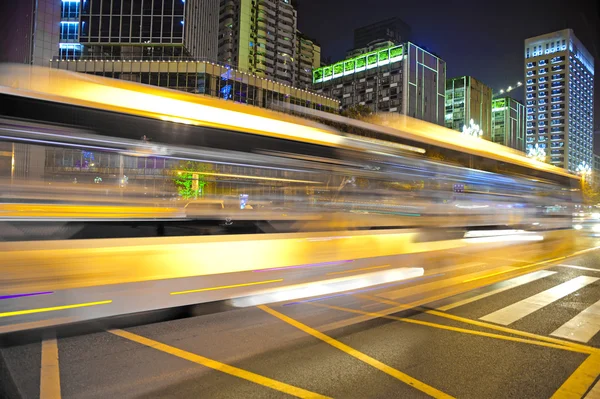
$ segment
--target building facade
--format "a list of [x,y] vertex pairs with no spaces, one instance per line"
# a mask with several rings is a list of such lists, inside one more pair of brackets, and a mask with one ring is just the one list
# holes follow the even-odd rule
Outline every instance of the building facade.
[[569,28],[525,40],[524,58],[526,122],[527,148],[532,148],[536,144],[545,149],[551,164],[575,172],[580,164],[593,165],[593,105],[594,63],[593,58]]
[[483,138],[491,140],[492,116],[492,89],[476,79],[469,76],[464,76],[446,80],[446,89],[445,93],[446,97],[445,112],[445,126],[458,131],[462,131],[463,127],[469,125],[472,119],[483,131]]
[[403,44],[386,48],[349,58],[337,63],[313,70],[313,89],[326,96],[340,99],[342,110],[357,105],[365,105],[375,112],[395,112],[441,125],[444,123],[444,105],[446,65],[444,61],[408,41]]
[[515,99],[508,97],[493,99],[492,104],[492,116],[491,141],[513,148],[520,151],[525,151],[525,112],[524,105]]
[[18,1],[0,1],[0,62],[8,62],[46,66],[49,60],[58,55],[61,14],[61,0],[20,0]]
[[297,63],[295,62],[298,45],[296,36],[297,14],[290,0],[222,0],[220,7],[220,13],[218,43],[218,62],[226,63],[240,70],[290,85],[296,84]]
[[355,49],[367,47],[372,43],[376,41],[390,41],[394,44],[401,44],[401,43],[410,41],[410,34],[411,30],[409,26],[398,17],[394,17],[355,29],[354,34],[354,47]]
[[339,112],[339,101],[309,91],[296,88],[244,72],[238,71],[227,66],[217,64],[204,61],[136,61],[114,60],[56,60],[51,62],[51,66],[55,68],[137,82],[193,93],[208,95],[230,101],[261,107],[285,111],[288,106],[293,105],[330,112]]
[[[78,29],[78,37],[70,37],[78,42],[68,44],[75,50],[75,54],[60,57],[70,59],[82,58],[149,59],[163,59],[184,58],[216,60],[217,54],[217,45],[219,10],[219,0],[104,0],[84,0],[79,7],[79,17],[69,14],[76,22]],[[78,1],[63,1],[63,8],[70,3],[80,4]]]
[[321,51],[320,47],[315,40],[309,38],[298,31],[297,34],[297,46],[296,56],[297,64],[296,87],[305,88],[310,88],[312,83],[312,70],[320,67],[321,63]]

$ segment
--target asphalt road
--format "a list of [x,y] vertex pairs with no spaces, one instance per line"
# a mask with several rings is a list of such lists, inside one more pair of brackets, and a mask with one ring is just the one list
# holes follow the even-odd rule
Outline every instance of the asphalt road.
[[222,303],[187,308],[185,317],[172,314],[150,322],[137,315],[121,322],[95,323],[73,330],[44,331],[44,335],[10,336],[1,350],[0,374],[4,394],[26,398],[268,398],[293,397],[386,398],[454,397],[463,398],[600,398],[600,250],[592,250],[600,242],[590,241],[586,250],[577,249],[572,257],[532,262],[525,253],[506,253],[504,258],[482,259],[460,252],[413,280],[335,295],[255,307],[235,308]]

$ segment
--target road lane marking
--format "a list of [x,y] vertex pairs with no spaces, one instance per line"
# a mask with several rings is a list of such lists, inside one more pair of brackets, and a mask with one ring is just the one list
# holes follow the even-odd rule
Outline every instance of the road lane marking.
[[326,396],[322,395],[300,388],[245,370],[216,361],[160,342],[123,330],[118,329],[108,330],[108,332],[126,339],[175,356],[206,367],[255,383],[287,394],[301,398],[329,398]]
[[600,399],[600,381],[598,381],[594,386],[588,393],[585,397],[584,399]]
[[583,397],[600,373],[600,355],[596,354],[588,356],[588,357],[562,385],[553,395],[550,399],[578,399]]
[[[392,300],[409,297],[426,292],[435,291],[447,287],[459,285],[464,282],[464,278],[467,276],[474,276],[479,275],[484,272],[482,270],[462,276],[458,276],[443,280],[434,281],[430,283],[418,285],[406,288],[403,288],[378,294],[377,296]],[[511,268],[509,271],[515,270]]]
[[440,391],[416,379],[369,356],[304,324],[281,313],[265,305],[259,305],[258,308],[318,339],[377,369],[435,398],[451,398],[453,397]]
[[518,335],[536,340],[543,341],[577,349],[582,353],[586,353],[591,354],[595,353],[600,355],[600,349],[567,341],[518,330],[493,324],[470,319],[434,310],[427,310],[426,313],[440,317],[449,319],[476,326],[503,332],[514,335]]
[[[431,303],[473,290],[488,285],[490,285],[499,281],[495,281],[490,283],[484,282],[475,287],[471,287],[463,285],[458,286],[449,292],[433,295],[413,302],[406,305],[390,308],[386,310],[379,311],[379,313],[385,313],[387,315],[395,313],[399,311],[412,308],[426,304]],[[327,331],[371,320],[377,317],[366,315],[361,315],[351,318],[334,322],[321,326],[321,330]],[[554,258],[549,260],[543,261],[526,266],[520,267],[517,272],[521,271],[518,275],[525,274],[524,270],[537,266],[538,268],[533,270],[540,270],[548,263],[575,256],[572,254],[564,257]]]
[[591,351],[561,344],[558,344],[508,336],[503,335],[472,330],[424,321],[410,318],[405,318],[383,314],[375,312],[370,312],[330,305],[312,303],[308,303],[310,305],[348,312],[368,315],[374,318],[382,318],[430,327],[450,331],[496,339],[508,341],[528,344],[556,349],[587,354]]
[[[563,257],[559,257],[548,260],[535,263],[528,265],[517,267],[507,270],[487,275],[469,279],[462,281],[465,283],[479,280],[491,277],[517,270],[525,269],[552,262],[565,259],[566,257],[567,256]],[[572,256],[574,255],[569,255]]]
[[556,266],[565,267],[576,269],[583,270],[587,271],[600,272],[600,269],[597,269],[585,267],[580,266],[563,264],[560,264]]
[[345,274],[354,272],[363,271],[369,270],[386,268],[392,266],[388,264],[388,265],[377,266],[364,268],[354,269],[344,271],[334,272],[327,273],[326,275],[332,275]]
[[42,340],[40,376],[40,399],[60,399],[61,397],[60,377],[57,341],[55,337]]
[[56,311],[86,307],[108,304],[112,303],[112,300],[107,300],[103,301],[93,302],[77,304],[60,306],[44,308],[29,309],[27,310],[15,311],[0,313],[0,318],[5,317],[9,317],[13,316],[30,314],[47,312]]
[[584,276],[580,276],[566,282],[530,297],[498,310],[480,318],[482,320],[504,325],[508,325],[570,294],[582,288],[599,280],[600,278]]
[[438,310],[445,311],[459,307],[493,295],[537,280],[551,275],[557,273],[553,271],[541,270],[517,277],[503,282],[507,284],[506,286],[478,295],[448,304],[437,308]]
[[205,288],[190,290],[175,292],[171,292],[170,295],[177,295],[209,291],[234,288],[258,285],[267,284],[284,281],[282,279],[277,279],[273,280],[269,280],[256,282],[237,284],[233,285],[221,286]]
[[595,336],[600,330],[600,301],[598,301],[581,312],[551,334],[552,336],[556,336],[580,342],[587,342]]

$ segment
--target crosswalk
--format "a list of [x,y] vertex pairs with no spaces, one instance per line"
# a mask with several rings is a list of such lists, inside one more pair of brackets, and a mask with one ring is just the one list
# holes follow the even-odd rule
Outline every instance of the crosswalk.
[[[592,285],[600,280],[600,273],[589,273],[597,276],[590,276],[586,275],[578,276],[543,291],[482,316],[478,318],[483,321],[489,322],[504,326],[508,326],[572,294]],[[568,320],[557,329],[549,334],[552,336],[563,338],[578,342],[587,343],[600,332],[600,300],[594,298],[597,302],[591,304],[575,316]],[[528,284],[555,274],[556,271],[540,270],[505,281],[496,288],[483,293],[476,293],[467,297],[463,297],[439,307],[438,310],[447,311],[461,307]],[[589,269],[589,271],[600,272],[596,269]]]

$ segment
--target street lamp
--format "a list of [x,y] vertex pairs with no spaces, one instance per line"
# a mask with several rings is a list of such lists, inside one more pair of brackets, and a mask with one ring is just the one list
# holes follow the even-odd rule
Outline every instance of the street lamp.
[[539,147],[539,145],[535,143],[535,146],[528,149],[527,156],[541,162],[545,162],[546,160],[546,156],[547,156],[544,148]]
[[480,138],[483,134],[483,132],[481,128],[480,128],[478,124],[475,124],[473,119],[471,119],[469,125],[470,126],[464,125],[462,130],[462,134],[473,137]]

